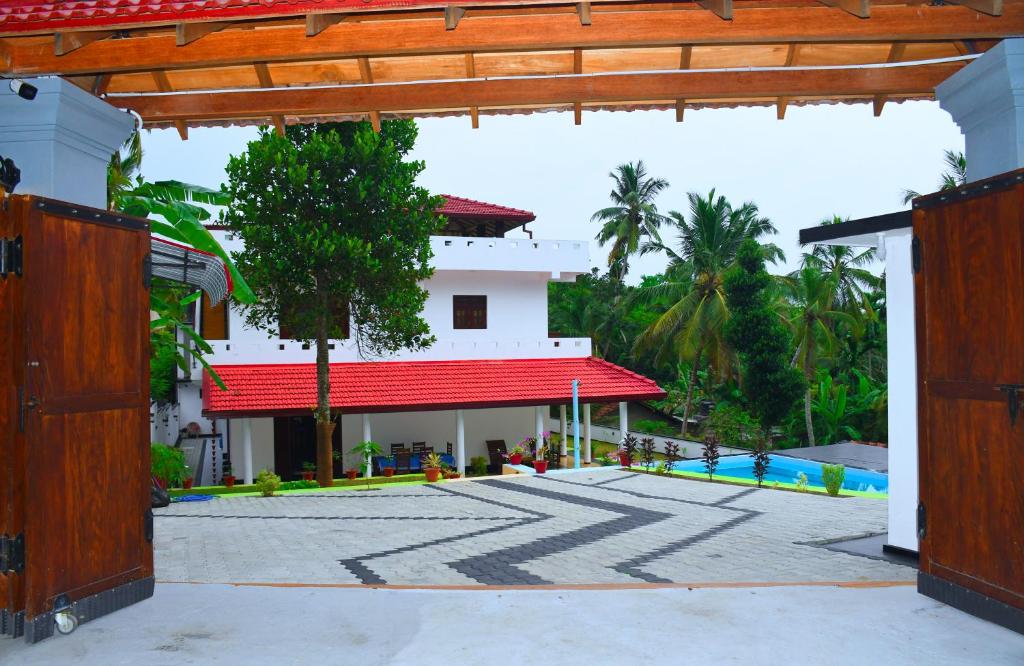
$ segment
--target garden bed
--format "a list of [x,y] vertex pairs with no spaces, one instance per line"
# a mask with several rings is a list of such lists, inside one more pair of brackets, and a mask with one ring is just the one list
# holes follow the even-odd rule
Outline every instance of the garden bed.
[[[758,487],[756,480],[719,476],[713,476],[710,480],[707,474],[687,471],[680,471],[674,470],[669,473],[660,473],[637,466],[628,467],[630,472],[666,477],[670,476],[699,481],[746,487]],[[822,495],[831,497],[825,490],[814,487],[807,487],[801,490],[794,483],[780,482],[765,482],[760,488],[762,489],[788,491],[804,494]],[[888,495],[884,493],[857,491],[842,489],[839,492],[839,498],[846,497],[860,497],[874,499],[888,499]]]
[[[255,484],[249,485],[237,484],[230,488],[223,486],[214,486],[194,487],[190,489],[173,489],[168,492],[172,498],[187,495],[224,495],[251,496],[260,494]],[[343,490],[356,490],[367,487],[367,480],[362,478],[351,480],[343,478],[334,480],[334,486],[327,488],[316,487],[277,491],[275,494],[307,493]],[[426,483],[426,478],[424,474],[407,474],[388,477],[373,477],[368,480],[370,487],[388,485],[415,485]]]

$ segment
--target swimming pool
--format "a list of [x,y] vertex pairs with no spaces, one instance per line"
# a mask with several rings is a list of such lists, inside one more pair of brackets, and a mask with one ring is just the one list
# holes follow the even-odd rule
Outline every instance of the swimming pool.
[[[823,465],[818,462],[777,455],[769,455],[770,463],[764,483],[768,485],[774,482],[796,483],[801,472],[807,475],[808,487],[824,488],[821,469]],[[867,492],[887,493],[888,483],[887,474],[855,468],[847,467],[845,471],[845,479],[842,487],[847,490]],[[721,457],[715,476],[748,479],[754,479],[753,468],[753,459],[747,454]],[[704,460],[689,460],[677,464],[675,469],[683,471],[705,473]]]

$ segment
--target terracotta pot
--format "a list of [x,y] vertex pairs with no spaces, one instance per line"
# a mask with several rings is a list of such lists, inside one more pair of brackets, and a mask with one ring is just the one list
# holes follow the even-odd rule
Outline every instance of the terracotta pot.
[[311,481],[314,479],[315,471],[302,471],[301,474],[303,480]]
[[631,466],[631,461],[629,455],[626,453],[620,453],[619,456],[620,462],[620,466],[627,467]]
[[514,465],[520,465],[522,462],[523,454],[511,454],[509,457],[509,464]]
[[390,467],[387,467],[383,468],[383,473],[384,477],[392,477],[395,473],[395,468]]
[[439,468],[425,468],[424,471],[426,478],[428,482],[435,482],[439,479],[441,471]]
[[540,474],[544,474],[547,470],[548,464],[548,460],[535,460],[533,464],[536,473]]
[[191,489],[193,486],[193,478],[188,478],[183,481],[183,489]]
[[358,474],[358,470],[346,470],[345,475],[346,473],[346,477],[350,480],[354,480],[356,479]]
[[235,482],[235,477],[232,475],[225,475],[222,477],[223,485],[226,487],[230,488],[234,486]]

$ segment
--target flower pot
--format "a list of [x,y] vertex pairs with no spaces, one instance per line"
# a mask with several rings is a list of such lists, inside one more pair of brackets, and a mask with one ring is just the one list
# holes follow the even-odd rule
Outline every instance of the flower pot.
[[522,462],[523,454],[511,454],[509,457],[509,464],[514,465],[520,465]]
[[315,471],[303,471],[301,474],[303,480],[311,481],[314,479]]
[[191,489],[193,486],[193,478],[188,478],[183,481],[183,489]]
[[535,470],[537,474],[544,474],[547,470],[548,465],[548,461],[544,460],[535,460],[533,464]]
[[232,475],[224,475],[222,478],[223,484],[225,487],[230,488],[234,486],[235,482],[235,477]]
[[346,470],[345,474],[349,481],[350,480],[356,480],[358,474],[358,470]]
[[395,468],[391,467],[386,467],[384,468],[383,469],[383,473],[384,477],[390,477],[394,476],[395,472]]
[[629,467],[631,464],[630,456],[626,453],[620,453],[618,454],[620,462],[620,465],[624,467]]
[[440,468],[425,468],[424,471],[426,478],[428,482],[435,482],[439,479],[441,471]]

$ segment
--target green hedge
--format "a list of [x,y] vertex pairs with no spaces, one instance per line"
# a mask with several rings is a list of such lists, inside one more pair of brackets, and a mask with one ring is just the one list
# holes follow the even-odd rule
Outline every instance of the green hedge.
[[[188,490],[182,489],[173,489],[169,491],[171,497],[177,497],[185,495],[226,495],[254,493],[258,492],[255,485],[236,484],[232,487],[216,486],[194,487]],[[398,483],[426,482],[425,474],[408,474],[389,477],[373,477],[369,480],[370,486]],[[366,487],[368,480],[361,478],[351,480],[345,478],[341,479],[335,479],[333,488],[360,487]],[[316,488],[311,489],[303,489],[307,492],[321,489]],[[283,492],[302,492],[302,490],[294,491],[278,491]]]

